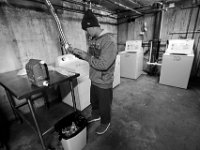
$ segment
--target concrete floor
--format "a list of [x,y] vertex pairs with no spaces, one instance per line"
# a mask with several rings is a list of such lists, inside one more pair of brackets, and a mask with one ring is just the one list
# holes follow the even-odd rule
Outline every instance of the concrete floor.
[[[158,81],[158,77],[154,77],[146,75],[142,75],[136,80],[121,78],[121,84],[114,89],[114,96],[112,108],[112,115],[111,128],[105,134],[100,136],[95,134],[95,130],[99,123],[98,122],[88,125],[87,130],[87,144],[83,150],[200,150],[200,82],[198,83],[190,84],[187,90],[159,84]],[[11,131],[9,143],[10,150],[40,150],[41,148],[38,137],[26,123],[20,124],[14,122],[11,127]],[[49,145],[56,145],[55,136],[50,136],[45,139]],[[90,106],[82,113],[86,116],[88,116],[90,112]]]

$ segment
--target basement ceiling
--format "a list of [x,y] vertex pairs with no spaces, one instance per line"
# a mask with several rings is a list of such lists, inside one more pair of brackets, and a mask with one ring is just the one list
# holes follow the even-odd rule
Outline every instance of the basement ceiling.
[[82,0],[89,3],[91,3],[97,6],[100,6],[107,9],[107,10],[111,11],[118,16],[118,19],[126,17],[126,18],[133,17],[137,17],[141,16],[145,14],[156,12],[161,10],[156,7],[156,5],[161,4],[161,5],[164,4],[169,6],[170,4],[174,5],[178,3],[180,4],[181,3],[184,1],[190,1],[191,4],[197,3],[198,0]]
[[[162,10],[167,9],[159,6],[168,6],[172,4],[172,6],[173,6],[179,3],[180,4],[186,1],[187,1],[193,5],[200,5],[199,0],[50,0],[56,9],[61,9],[63,10],[76,12],[80,13],[84,13],[85,10],[89,8],[93,9],[95,14],[107,17],[111,17],[119,20],[120,19],[134,19],[143,15],[156,12]],[[45,2],[45,0],[0,0],[0,4],[5,3],[13,5],[20,7],[25,7],[43,10],[46,9]]]

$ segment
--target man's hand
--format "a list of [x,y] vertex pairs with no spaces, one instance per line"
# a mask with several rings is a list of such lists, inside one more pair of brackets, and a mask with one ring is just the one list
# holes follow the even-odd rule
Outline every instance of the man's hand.
[[87,52],[84,51],[76,48],[71,47],[71,45],[69,45],[69,48],[68,46],[67,51],[71,53],[77,57],[77,58],[81,59],[86,60],[88,56]]
[[72,53],[79,58],[86,60],[86,59],[88,56],[88,55],[85,51],[75,48],[74,48]]
[[73,53],[73,49],[74,50],[71,46],[70,44],[67,49],[68,52]]

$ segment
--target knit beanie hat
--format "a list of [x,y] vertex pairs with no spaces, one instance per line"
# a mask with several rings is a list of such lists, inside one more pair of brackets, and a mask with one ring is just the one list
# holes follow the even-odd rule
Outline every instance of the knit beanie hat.
[[89,27],[100,27],[100,26],[97,19],[94,15],[90,9],[88,9],[85,13],[83,19],[82,20],[82,24],[81,22],[82,26],[82,29],[85,30]]

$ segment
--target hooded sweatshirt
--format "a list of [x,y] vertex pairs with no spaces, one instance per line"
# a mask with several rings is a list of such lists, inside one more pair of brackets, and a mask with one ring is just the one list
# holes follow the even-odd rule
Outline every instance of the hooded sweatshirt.
[[90,57],[88,57],[87,61],[89,62],[90,66],[89,76],[91,80],[92,84],[104,89],[112,88],[114,77],[115,61],[117,53],[117,47],[112,33],[109,33],[103,30],[99,36],[92,39],[89,44],[89,48],[88,52]]

